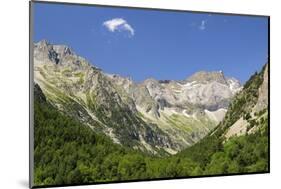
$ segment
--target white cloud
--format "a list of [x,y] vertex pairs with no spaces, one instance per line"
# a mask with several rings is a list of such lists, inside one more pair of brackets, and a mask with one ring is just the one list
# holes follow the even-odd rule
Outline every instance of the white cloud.
[[200,25],[199,28],[201,30],[205,30],[206,28],[206,20],[202,20]]
[[121,18],[113,18],[113,19],[105,21],[103,24],[103,26],[105,26],[110,32],[121,31],[125,31],[129,32],[131,36],[134,36],[135,32],[131,25],[125,20]]

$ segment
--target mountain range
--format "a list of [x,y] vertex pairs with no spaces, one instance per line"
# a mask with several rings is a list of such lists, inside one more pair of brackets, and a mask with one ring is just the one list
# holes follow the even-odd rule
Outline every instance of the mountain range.
[[[96,132],[105,134],[111,138],[113,142],[119,144],[153,154],[175,154],[182,150],[195,144],[216,128],[217,125],[223,120],[228,109],[235,95],[240,94],[243,88],[237,79],[225,76],[222,71],[212,71],[214,72],[200,71],[195,73],[189,77],[180,81],[172,80],[157,80],[153,78],[149,78],[142,82],[135,82],[130,78],[114,74],[109,74],[96,67],[84,58],[76,54],[72,49],[65,45],[54,45],[44,40],[34,44],[34,82],[39,85],[47,99],[57,109],[87,125]],[[238,121],[226,134],[228,138],[240,132],[245,134],[245,127],[240,126],[247,123]],[[255,109],[262,109],[264,103],[268,99],[265,97],[260,97],[258,101],[260,105],[256,105]],[[266,87],[259,92],[265,95]]]

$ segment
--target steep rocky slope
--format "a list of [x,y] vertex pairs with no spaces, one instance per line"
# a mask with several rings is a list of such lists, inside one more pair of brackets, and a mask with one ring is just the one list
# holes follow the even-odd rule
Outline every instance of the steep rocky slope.
[[226,78],[221,71],[217,72],[199,72],[183,81],[169,81],[171,80],[160,81],[153,79],[148,79],[141,83],[135,83],[131,79],[115,75],[105,73],[98,68],[92,65],[85,59],[77,55],[68,47],[64,45],[54,45],[50,44],[46,41],[41,41],[34,44],[34,81],[40,86],[48,101],[60,110],[88,125],[94,130],[98,132],[102,132],[109,136],[114,142],[153,153],[160,153],[167,152],[172,154],[177,152],[182,149],[192,145],[201,139],[207,134],[221,121],[232,98],[241,88],[240,84],[235,78]]
[[248,80],[244,86],[243,90],[236,95],[233,99],[225,116],[222,122],[220,123],[214,133],[218,133],[228,139],[235,136],[239,136],[247,134],[255,133],[257,130],[261,129],[260,126],[265,124],[268,120],[268,90],[268,64],[265,64],[261,71],[258,74],[257,72]]

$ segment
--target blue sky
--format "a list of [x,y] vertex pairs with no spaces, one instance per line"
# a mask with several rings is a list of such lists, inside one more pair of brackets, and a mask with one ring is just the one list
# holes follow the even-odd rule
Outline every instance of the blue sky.
[[34,10],[34,42],[45,39],[51,43],[68,45],[79,55],[85,58],[105,72],[118,74],[124,76],[130,76],[134,80],[138,82],[148,78],[181,80],[200,70],[213,71],[222,70],[226,76],[232,76],[238,79],[243,83],[256,71],[260,70],[265,63],[268,55],[268,21],[266,17],[235,16],[203,13],[180,12],[132,9],[70,5],[35,3]]

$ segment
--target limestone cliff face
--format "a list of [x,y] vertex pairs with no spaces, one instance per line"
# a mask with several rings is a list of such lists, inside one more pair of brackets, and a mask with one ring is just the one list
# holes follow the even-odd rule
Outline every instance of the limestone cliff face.
[[268,75],[268,65],[267,63],[264,69],[263,80],[263,82],[259,89],[258,94],[259,92],[258,99],[257,103],[255,107],[256,111],[260,111],[267,107],[268,105],[268,84],[269,80]]

